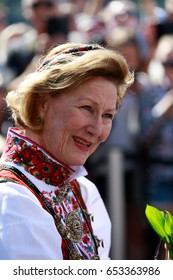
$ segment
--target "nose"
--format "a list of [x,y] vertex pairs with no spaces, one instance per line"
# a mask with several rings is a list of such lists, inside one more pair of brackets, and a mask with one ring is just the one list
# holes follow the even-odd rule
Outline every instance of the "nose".
[[91,117],[90,122],[87,127],[87,132],[92,135],[96,137],[97,137],[101,136],[103,132],[103,128],[102,117],[100,116],[96,116],[92,118]]

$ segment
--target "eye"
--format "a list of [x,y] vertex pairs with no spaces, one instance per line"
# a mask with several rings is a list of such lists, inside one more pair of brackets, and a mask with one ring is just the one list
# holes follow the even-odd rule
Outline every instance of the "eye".
[[92,107],[88,105],[85,105],[80,108],[84,109],[88,111],[92,111]]
[[102,116],[107,119],[113,120],[114,116],[113,114],[107,113]]

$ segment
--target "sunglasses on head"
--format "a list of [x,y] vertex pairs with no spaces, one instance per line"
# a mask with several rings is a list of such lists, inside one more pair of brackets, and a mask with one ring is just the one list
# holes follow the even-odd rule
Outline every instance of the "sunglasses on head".
[[54,3],[50,1],[45,1],[43,2],[39,1],[41,2],[37,1],[39,2],[34,2],[31,7],[34,9],[36,9],[42,6],[43,7],[49,8],[54,6]]

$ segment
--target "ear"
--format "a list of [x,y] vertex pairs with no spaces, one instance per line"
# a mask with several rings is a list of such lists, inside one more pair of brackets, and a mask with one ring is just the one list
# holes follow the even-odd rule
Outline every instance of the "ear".
[[41,95],[40,94],[39,102],[38,115],[44,117],[48,109],[49,105],[49,97]]

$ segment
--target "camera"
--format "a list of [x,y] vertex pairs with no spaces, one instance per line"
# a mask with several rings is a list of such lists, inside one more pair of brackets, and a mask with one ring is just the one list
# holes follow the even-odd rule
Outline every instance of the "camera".
[[169,21],[163,21],[165,22],[158,23],[156,27],[156,32],[157,40],[162,36],[166,34],[173,35],[173,22]]
[[68,16],[63,16],[59,17],[52,17],[48,18],[47,23],[47,32],[49,35],[53,35],[62,34],[67,36],[69,31],[69,20]]

